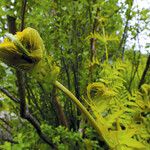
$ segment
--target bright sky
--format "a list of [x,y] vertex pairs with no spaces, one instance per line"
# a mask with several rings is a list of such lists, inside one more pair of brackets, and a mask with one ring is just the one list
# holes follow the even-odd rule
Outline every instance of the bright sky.
[[[150,22],[149,23],[148,27],[149,29],[148,31],[148,29],[141,32],[139,35],[139,44],[137,41],[137,45],[140,44],[142,54],[143,53],[148,53],[146,52],[150,53],[150,47],[146,49],[146,47],[145,49],[146,43],[150,43]],[[145,9],[149,9],[149,12],[150,10],[150,0],[134,0],[134,5],[138,5],[138,9],[141,10],[144,8]],[[138,46],[137,48],[136,46],[137,50],[139,50]],[[150,12],[149,13],[149,17],[150,16]],[[150,21],[150,17],[149,18],[149,22]],[[141,25],[142,27],[142,24]]]

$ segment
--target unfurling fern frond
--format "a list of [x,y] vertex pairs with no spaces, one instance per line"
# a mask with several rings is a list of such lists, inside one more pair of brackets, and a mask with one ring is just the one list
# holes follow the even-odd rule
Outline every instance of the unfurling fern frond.
[[15,35],[10,34],[6,34],[7,38],[5,38],[4,42],[0,44],[0,60],[1,60],[8,65],[23,71],[32,73],[32,76],[38,80],[44,82],[52,82],[56,80],[57,76],[59,73],[59,69],[53,60],[52,57],[45,54],[45,49],[42,38],[41,38],[39,34],[35,29],[28,27],[21,32],[17,32],[17,34]]
[[89,84],[87,88],[87,102],[91,109],[91,111],[97,122],[102,133],[105,138],[106,142],[111,147],[116,150],[126,150],[131,149],[148,150],[150,147],[149,139],[150,141],[150,130],[149,126],[150,122],[149,116],[150,112],[150,102],[149,89],[150,89],[148,85],[143,85],[142,89],[143,91],[142,93],[138,91],[134,90],[130,93],[127,89],[125,85],[126,81],[124,78],[124,73],[128,70],[128,66],[121,63],[117,63],[117,65],[112,65],[112,66],[105,64],[101,72],[100,77],[100,82]]

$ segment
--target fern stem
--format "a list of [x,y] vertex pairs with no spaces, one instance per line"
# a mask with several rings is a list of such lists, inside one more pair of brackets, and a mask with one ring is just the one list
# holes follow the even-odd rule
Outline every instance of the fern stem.
[[[61,82],[56,81],[54,84],[54,85],[66,94],[77,106],[81,111],[88,119],[93,127],[104,141],[107,142],[107,141],[103,135],[100,129],[100,128],[95,120],[92,116],[82,104],[69,90],[60,83]],[[108,145],[110,144],[108,143],[107,143]]]

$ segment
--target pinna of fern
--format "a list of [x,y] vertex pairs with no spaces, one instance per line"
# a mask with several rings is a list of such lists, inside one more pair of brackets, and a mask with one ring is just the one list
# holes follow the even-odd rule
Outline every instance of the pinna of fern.
[[[99,82],[93,83],[88,85],[87,90],[87,100],[85,100],[91,110],[92,113],[97,122],[100,129],[106,141],[105,141],[112,149],[117,150],[131,150],[135,149],[146,150],[150,148],[150,142],[149,144],[150,136],[150,132],[149,127],[150,121],[149,117],[150,111],[150,85],[144,85],[141,87],[142,91],[140,92],[135,89],[130,93],[126,88],[124,83],[126,82],[123,75],[129,67],[121,63],[117,63],[117,65],[111,67],[107,64],[101,72],[101,77]],[[108,70],[105,70],[107,66]]]

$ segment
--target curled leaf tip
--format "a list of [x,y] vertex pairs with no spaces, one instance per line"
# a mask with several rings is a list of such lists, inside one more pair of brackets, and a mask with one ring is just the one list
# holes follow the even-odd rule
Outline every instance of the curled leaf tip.
[[0,44],[0,59],[5,63],[13,67],[18,68],[22,70],[28,71],[32,69],[35,65],[37,63],[41,60],[44,54],[44,46],[43,41],[39,34],[35,29],[28,27],[21,32],[17,32],[16,36],[9,33],[7,33],[3,43]]
[[32,76],[41,81],[55,82],[56,78],[57,77],[59,73],[59,69],[53,60],[51,56],[46,56],[45,54],[45,50],[44,46],[43,41],[39,34],[35,29],[28,27],[21,32],[17,32],[16,35],[13,35],[9,33],[7,33],[3,43],[0,44],[0,59],[5,63],[11,66],[27,72],[29,72],[33,75]]

